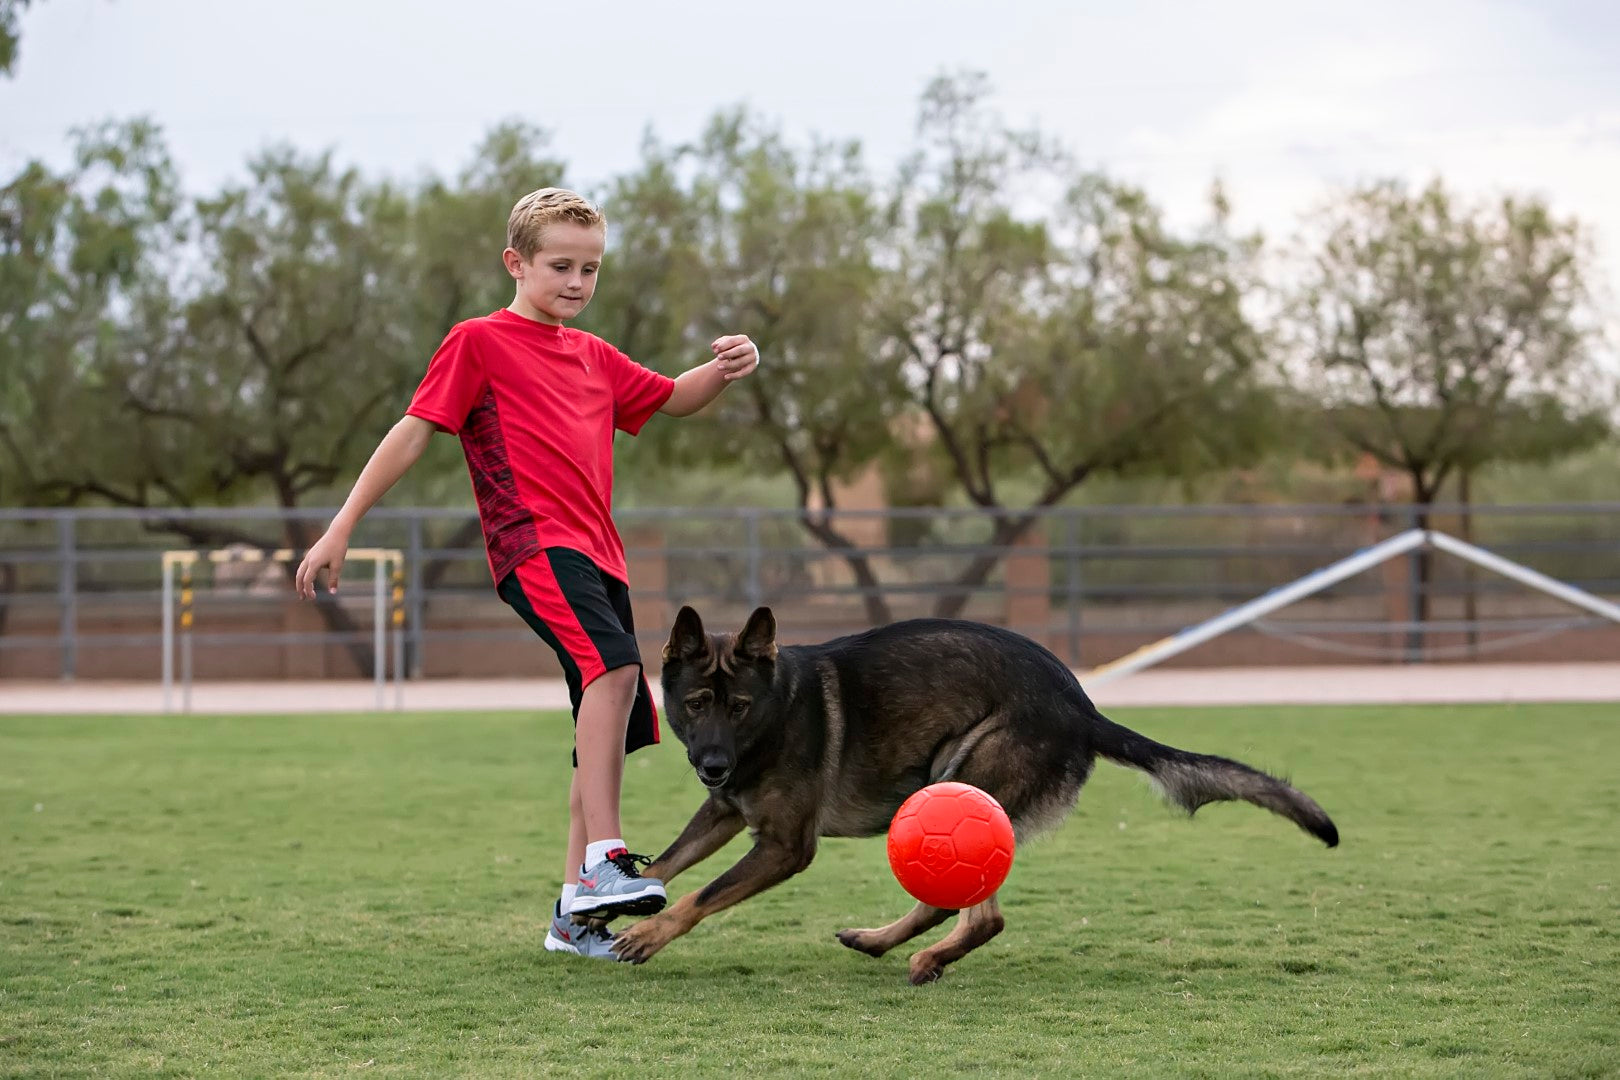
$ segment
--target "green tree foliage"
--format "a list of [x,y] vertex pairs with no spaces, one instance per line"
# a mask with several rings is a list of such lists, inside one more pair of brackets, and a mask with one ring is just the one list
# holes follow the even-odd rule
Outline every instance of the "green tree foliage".
[[134,476],[151,462],[151,448],[125,425],[111,373],[141,345],[131,337],[131,324],[150,306],[163,306],[167,283],[148,272],[155,254],[171,247],[180,197],[174,169],[157,130],[146,122],[107,125],[75,133],[74,165],[60,174],[35,161],[27,164],[0,191],[0,502],[66,504],[92,493],[82,483],[86,475]]
[[[431,179],[415,190],[372,184],[323,155],[307,157],[279,148],[250,160],[245,179],[207,197],[184,199],[159,132],[145,122],[97,129],[81,136],[77,168],[60,177],[32,162],[0,192],[0,350],[0,453],[6,456],[6,501],[67,504],[96,501],[135,507],[216,505],[253,500],[293,508],[346,482],[404,406],[434,347],[453,322],[506,304],[511,289],[498,260],[511,193],[559,181],[561,164],[544,156],[544,134],[515,124],[494,129],[455,183]],[[281,542],[303,544],[309,523],[293,521]],[[209,534],[196,542],[247,539]]]
[[[1293,373],[1320,452],[1364,454],[1408,476],[1421,527],[1445,484],[1455,477],[1466,504],[1471,474],[1488,463],[1552,460],[1593,445],[1609,434],[1614,399],[1594,356],[1589,312],[1587,244],[1576,222],[1558,219],[1540,199],[1505,198],[1493,204],[1461,206],[1438,180],[1416,193],[1395,181],[1367,185],[1321,211],[1317,223],[1323,234],[1290,301],[1300,350]],[[1424,551],[1415,555],[1419,586],[1413,616],[1419,623],[1429,617],[1431,557]]]
[[[1255,459],[1279,439],[1277,394],[1293,392],[1321,453],[1364,452],[1407,472],[1424,503],[1449,479],[1493,462],[1553,459],[1604,433],[1612,398],[1602,391],[1585,323],[1587,259],[1580,231],[1532,199],[1462,209],[1437,185],[1414,195],[1392,184],[1360,190],[1320,215],[1321,234],[1282,311],[1291,364],[1284,392],[1259,377],[1272,342],[1254,326],[1259,240],[1232,233],[1218,189],[1207,226],[1175,229],[1141,190],[1080,166],[1038,134],[1006,126],[977,75],[935,79],[921,99],[915,149],[891,180],[873,179],[856,144],[823,140],[798,145],[744,110],[719,113],[693,142],[669,146],[648,135],[639,165],[602,187],[610,224],[603,280],[584,323],[642,362],[674,374],[704,359],[716,334],[747,332],[763,345],[764,367],[694,421],[656,425],[623,445],[624,466],[645,488],[677,470],[746,470],[780,477],[796,495],[806,531],[849,563],[876,622],[888,618],[872,564],[839,523],[839,484],[880,463],[923,503],[961,501],[987,511],[989,554],[964,560],[936,610],[954,614],[1039,516],[1100,475],[1186,476]],[[323,156],[271,149],[252,158],[241,181],[200,197],[184,195],[158,130],[139,121],[81,132],[75,165],[61,172],[30,162],[0,188],[0,502],[174,507],[257,501],[297,509],[342,489],[404,405],[446,329],[509,302],[512,286],[499,261],[508,209],[522,193],[564,180],[545,132],[519,123],[493,128],[462,171],[409,184],[375,183]],[[451,441],[438,439],[429,468],[413,471],[399,497],[435,501],[466,497]],[[275,543],[304,544],[309,524],[293,523]],[[196,542],[243,539],[214,531]]]
[[1587,242],[1576,222],[1557,218],[1540,199],[1508,197],[1490,205],[1462,206],[1438,181],[1415,193],[1393,181],[1366,186],[1322,209],[1316,222],[1322,233],[1292,296],[1292,326],[1298,335],[1295,375],[1311,410],[1323,410],[1328,449],[1364,453],[1408,475],[1418,504],[1432,504],[1449,478],[1489,463],[1553,459],[1591,445],[1607,434],[1614,399],[1593,352]]
[[9,76],[14,69],[18,56],[20,40],[20,16],[31,4],[33,0],[0,0],[0,76]]
[[[1037,135],[1005,128],[987,108],[985,86],[976,76],[937,79],[924,95],[919,121],[920,148],[903,171],[892,209],[894,268],[885,281],[878,310],[885,352],[900,359],[909,404],[924,417],[957,486],[970,502],[991,512],[990,552],[970,559],[957,578],[960,589],[940,596],[938,614],[955,615],[1000,559],[995,550],[1017,541],[1036,520],[1035,510],[1054,505],[1096,473],[1189,472],[1251,458],[1265,446],[1267,396],[1257,376],[1263,343],[1242,310],[1257,242],[1228,236],[1219,217],[1203,236],[1177,237],[1141,191],[1075,168]],[[1033,497],[1009,495],[1008,479],[1036,477]]]
[[637,464],[653,458],[700,467],[742,466],[784,472],[791,479],[806,530],[849,562],[875,619],[886,615],[869,560],[837,526],[835,485],[883,453],[899,398],[896,370],[877,348],[872,313],[880,219],[856,146],[824,142],[799,150],[741,111],[717,115],[697,144],[669,151],[649,142],[640,170],[620,182],[612,198],[614,247],[596,304],[607,336],[676,372],[707,356],[706,344],[722,333],[748,333],[767,350],[762,376],[736,385],[701,419],[650,430],[630,460]]

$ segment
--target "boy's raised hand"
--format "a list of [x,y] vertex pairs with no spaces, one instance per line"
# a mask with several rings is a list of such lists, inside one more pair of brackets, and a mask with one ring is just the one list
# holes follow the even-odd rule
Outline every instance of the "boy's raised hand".
[[328,530],[308,551],[298,567],[295,577],[295,591],[298,596],[305,599],[314,599],[317,573],[325,568],[328,572],[328,592],[336,594],[338,588],[341,569],[344,562],[348,545],[347,536]]
[[725,380],[729,382],[751,374],[759,365],[759,352],[754,343],[745,335],[727,335],[716,339],[710,347],[719,363]]

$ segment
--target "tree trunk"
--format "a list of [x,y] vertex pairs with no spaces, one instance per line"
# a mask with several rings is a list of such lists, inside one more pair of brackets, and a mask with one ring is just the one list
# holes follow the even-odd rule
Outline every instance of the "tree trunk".
[[[1423,662],[1426,643],[1426,627],[1431,611],[1430,594],[1433,567],[1431,550],[1422,546],[1410,554],[1412,573],[1410,587],[1409,621],[1415,624],[1408,632],[1407,663]],[[1414,496],[1417,500],[1413,513],[1413,527],[1426,531],[1430,529],[1433,494],[1420,485],[1415,484]]]
[[895,621],[867,554],[846,537],[824,522],[817,522],[809,511],[801,510],[800,522],[805,529],[826,547],[838,553],[850,567],[862,592],[862,600],[867,620],[875,627]]
[[9,562],[0,563],[0,637],[4,636],[11,606],[10,599],[16,588],[17,574],[15,565]]
[[954,589],[941,595],[935,607],[935,616],[941,618],[955,618],[960,616],[977,588],[983,585],[992,570],[1006,557],[1000,550],[1020,540],[1037,518],[1033,513],[1014,518],[997,515],[989,546],[997,550],[974,556],[963,571],[953,581]]

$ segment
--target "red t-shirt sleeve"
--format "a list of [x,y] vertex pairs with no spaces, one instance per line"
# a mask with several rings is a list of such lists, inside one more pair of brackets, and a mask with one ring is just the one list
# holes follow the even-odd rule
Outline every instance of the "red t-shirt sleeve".
[[482,397],[487,385],[483,368],[472,340],[473,336],[465,323],[453,327],[431,359],[426,373],[406,411],[410,415],[429,421],[450,434],[458,434],[477,401]]
[[637,434],[651,416],[667,402],[674,389],[674,380],[637,363],[612,346],[602,343],[613,385],[614,399],[614,424],[616,428],[632,435]]

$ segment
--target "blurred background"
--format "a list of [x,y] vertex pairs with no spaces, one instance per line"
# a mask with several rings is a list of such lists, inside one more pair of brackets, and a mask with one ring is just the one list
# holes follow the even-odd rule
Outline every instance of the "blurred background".
[[[311,543],[412,391],[447,328],[511,300],[499,258],[509,206],[529,189],[563,183],[600,200],[610,221],[602,284],[580,324],[670,375],[700,362],[718,332],[750,333],[765,365],[702,416],[619,440],[617,498],[644,649],[656,650],[677,604],[694,603],[717,628],[771,603],[787,640],[812,640],[909,615],[967,615],[1030,633],[1080,668],[1105,662],[1413,526],[1441,529],[1601,596],[1620,596],[1615,284],[1620,274],[1620,8],[1596,3],[1079,3],[580,6],[508,2],[235,5],[174,0],[0,0],[0,679],[157,678],[162,639],[162,551],[202,551],[190,599],[197,678],[355,677],[374,670],[379,612],[371,565],[351,565],[342,598],[301,606],[290,595],[290,566],[249,556]],[[1208,665],[1614,658],[1620,627],[1440,555],[1417,551],[1172,661]],[[457,442],[442,438],[354,538],[402,554],[383,582],[410,677],[548,675],[550,660],[492,593]]]

